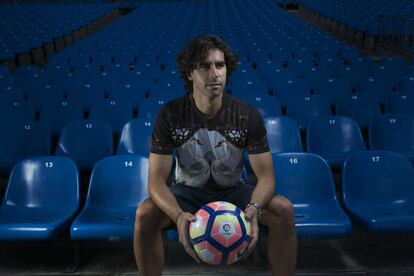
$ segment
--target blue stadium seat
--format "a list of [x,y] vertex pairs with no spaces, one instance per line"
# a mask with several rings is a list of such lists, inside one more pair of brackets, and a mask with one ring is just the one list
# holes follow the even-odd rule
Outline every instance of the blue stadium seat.
[[274,165],[276,176],[276,193],[286,197],[293,203],[294,207],[296,231],[299,238],[333,238],[345,236],[351,234],[351,221],[340,206],[336,197],[335,186],[332,174],[328,165],[320,156],[309,153],[284,153],[273,155]]
[[21,121],[35,121],[35,111],[33,105],[32,105],[24,100],[15,100],[17,101],[9,102],[0,102],[0,120]]
[[385,101],[385,113],[392,114],[406,114],[414,116],[414,91],[401,91],[403,92],[393,93],[389,94]]
[[39,120],[44,123],[48,125],[52,135],[57,136],[65,125],[70,121],[83,119],[83,112],[80,105],[74,103],[69,101],[64,100],[62,101],[46,101],[42,107],[40,114]]
[[307,142],[307,151],[322,156],[332,168],[338,169],[342,168],[343,163],[349,155],[355,152],[366,150],[360,129],[355,121],[348,117],[336,116],[327,116],[325,117],[319,117],[311,120],[308,126],[306,144]]
[[126,124],[122,130],[120,140],[118,147],[117,154],[136,154],[144,156],[148,156],[150,151],[152,134],[153,130],[153,124],[151,120],[144,118],[139,118],[131,120]]
[[300,131],[306,130],[308,124],[311,119],[318,117],[331,115],[331,112],[328,100],[324,96],[320,95],[311,95],[307,96],[297,96],[291,97],[286,107],[286,114],[297,122]]
[[167,102],[175,98],[171,95],[164,95],[166,96],[149,98],[141,102],[139,106],[138,114],[138,118],[155,119],[158,113]]
[[399,79],[398,90],[399,91],[413,91],[414,89],[414,76],[404,76]]
[[78,165],[82,169],[92,168],[96,162],[103,158],[113,154],[113,139],[112,128],[108,122],[99,120],[78,120],[74,121],[68,122],[62,130],[59,136],[58,145],[56,151],[56,155],[66,156],[74,160]]
[[148,198],[147,188],[148,168],[148,157],[143,157],[136,155],[117,155],[100,160],[95,166],[92,172],[90,183],[85,206],[81,212],[72,224],[71,229],[71,238],[74,240],[104,240],[114,242],[122,240],[133,240],[136,207],[145,199]]
[[185,90],[183,84],[178,82],[168,81],[163,81],[152,85],[150,90],[149,93],[149,98],[153,98],[152,97],[156,98],[166,96],[169,98],[176,98],[181,97],[185,95]]
[[57,87],[53,84],[42,84],[44,85],[35,86],[31,89],[27,91],[27,99],[34,107],[36,111],[40,111],[45,104],[49,102],[60,102],[64,101],[65,92],[59,87]]
[[47,156],[35,157],[23,161],[19,163],[13,168],[8,184],[5,197],[0,208],[0,240],[4,241],[23,240],[43,240],[56,238],[60,234],[64,233],[75,215],[79,205],[79,180],[77,167],[72,160],[63,157]]
[[49,155],[51,150],[51,137],[49,129],[45,124],[37,122],[24,122],[0,121],[0,127],[2,135],[0,135],[0,171],[5,172],[9,172],[18,161],[31,157],[39,155]]
[[105,92],[103,87],[98,84],[94,83],[95,84],[89,83],[83,83],[85,84],[76,85],[68,90],[68,100],[80,105],[83,111],[91,110],[92,103],[103,100],[105,97]]
[[282,105],[286,105],[289,101],[291,97],[298,95],[301,95],[306,96],[310,95],[311,89],[309,84],[308,84],[306,80],[302,79],[292,79],[287,81],[278,83],[277,88],[276,86],[276,91],[274,91],[275,96],[278,98]]
[[372,93],[376,96],[377,100],[381,103],[383,103],[386,96],[393,91],[395,85],[397,80],[382,76],[369,76],[371,77],[366,77],[359,80],[357,87],[357,93]]
[[325,96],[328,100],[330,104],[331,105],[335,105],[339,98],[352,95],[352,88],[348,82],[344,79],[336,78],[328,78],[330,79],[321,80],[315,85],[315,89],[314,93],[317,94]]
[[406,156],[410,160],[414,163],[414,117],[404,114],[385,114],[374,117],[370,123],[368,135],[369,141],[369,146],[371,150],[384,150],[397,152]]
[[294,152],[302,152],[303,150],[301,142],[299,130],[296,122],[292,118],[281,116],[276,117],[268,117],[264,118],[264,124],[266,129],[269,146],[271,153]]
[[383,151],[366,151],[351,155],[344,163],[342,185],[342,191],[343,203],[351,218],[362,225],[371,232],[380,233],[391,233],[414,232],[414,206],[413,202],[414,192],[414,169],[408,160],[398,153]]
[[279,102],[276,98],[269,95],[246,95],[241,98],[246,101],[250,104],[254,106],[261,114],[262,118],[269,117],[273,117],[282,115],[281,108],[281,106]]
[[247,95],[257,95],[264,96],[269,95],[268,89],[266,85],[262,80],[256,79],[251,78],[249,79],[246,78],[242,79],[237,79],[233,80],[230,84],[230,88],[233,96],[243,97]]
[[109,122],[115,134],[119,134],[126,123],[133,118],[133,110],[131,102],[114,100],[112,99],[103,99],[93,103],[89,115],[89,119],[96,120],[103,120]]
[[346,116],[351,118],[357,122],[361,129],[367,129],[372,118],[380,114],[381,114],[380,106],[374,94],[370,93],[362,93],[353,95],[341,97],[338,101],[336,105],[336,115]]

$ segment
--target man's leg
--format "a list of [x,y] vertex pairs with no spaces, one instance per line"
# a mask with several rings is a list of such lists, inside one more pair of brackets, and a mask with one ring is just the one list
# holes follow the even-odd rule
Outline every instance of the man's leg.
[[147,199],[137,208],[134,233],[134,252],[136,261],[140,274],[146,276],[161,275],[164,265],[165,257],[162,234],[163,230],[172,225],[172,221],[159,209],[151,199]]
[[287,276],[294,275],[296,265],[297,247],[297,238],[295,230],[294,215],[294,211],[293,206],[288,199],[275,195],[269,203],[261,218],[259,223],[268,226],[269,230],[268,235],[268,241],[267,250],[268,260],[271,266],[273,276]]

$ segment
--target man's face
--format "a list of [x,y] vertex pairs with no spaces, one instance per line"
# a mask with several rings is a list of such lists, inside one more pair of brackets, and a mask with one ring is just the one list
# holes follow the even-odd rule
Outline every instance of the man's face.
[[196,69],[195,68],[188,78],[193,81],[193,93],[206,96],[211,99],[219,96],[223,93],[226,82],[227,71],[224,54],[221,50],[213,49],[209,50],[207,58],[202,62],[199,63]]

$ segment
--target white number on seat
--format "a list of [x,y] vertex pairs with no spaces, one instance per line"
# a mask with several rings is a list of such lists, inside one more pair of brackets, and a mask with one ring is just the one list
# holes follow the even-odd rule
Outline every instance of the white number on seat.
[[86,128],[91,129],[93,126],[93,124],[89,123],[85,125]]
[[336,120],[332,119],[334,120],[329,120],[329,124],[334,125],[336,122]]
[[125,167],[132,167],[133,166],[133,162],[131,161],[125,161],[124,163]]
[[52,163],[54,162],[45,162],[45,167],[48,168],[52,168],[54,164]]
[[375,162],[379,162],[380,158],[380,156],[372,156],[372,161]]
[[298,159],[296,158],[290,158],[289,161],[291,164],[298,164]]

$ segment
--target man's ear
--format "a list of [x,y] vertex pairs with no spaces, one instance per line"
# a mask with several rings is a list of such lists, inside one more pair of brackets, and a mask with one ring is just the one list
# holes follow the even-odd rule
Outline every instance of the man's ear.
[[189,76],[188,74],[188,79],[191,81],[193,81],[192,74],[190,74]]

